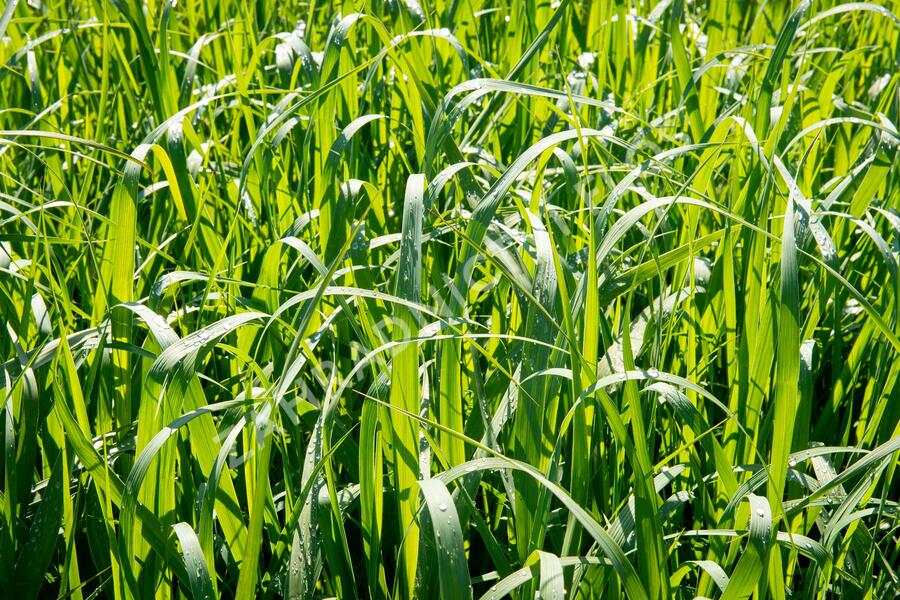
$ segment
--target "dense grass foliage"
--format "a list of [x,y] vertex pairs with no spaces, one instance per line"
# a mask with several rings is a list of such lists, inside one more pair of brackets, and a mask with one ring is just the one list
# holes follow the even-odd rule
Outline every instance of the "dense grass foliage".
[[672,0],[362,0],[329,3],[223,0],[7,0],[0,16],[0,478],[0,596],[20,598],[548,598],[891,598],[900,594],[900,383],[900,6],[895,2]]

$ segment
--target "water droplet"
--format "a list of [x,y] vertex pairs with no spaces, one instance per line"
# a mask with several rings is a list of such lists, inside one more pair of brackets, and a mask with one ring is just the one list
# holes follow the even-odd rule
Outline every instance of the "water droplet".
[[808,550],[812,550],[813,549],[813,545],[812,542],[807,541],[805,545]]
[[447,511],[448,507],[446,503],[441,503],[438,508],[439,508],[439,510],[443,512]]
[[656,378],[659,377],[660,373],[657,369],[653,368],[651,368],[647,370],[647,375],[652,378]]
[[764,517],[764,511],[761,509],[757,509],[756,512],[756,514],[760,517]]

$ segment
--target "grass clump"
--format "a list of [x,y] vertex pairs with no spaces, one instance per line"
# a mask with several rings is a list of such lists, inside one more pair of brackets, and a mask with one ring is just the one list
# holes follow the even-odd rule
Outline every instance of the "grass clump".
[[222,0],[7,2],[0,16],[0,319],[2,442],[0,516],[0,595],[22,598],[472,598],[888,598],[900,594],[897,461],[900,448],[900,172],[900,27],[896,3],[563,0],[290,2]]

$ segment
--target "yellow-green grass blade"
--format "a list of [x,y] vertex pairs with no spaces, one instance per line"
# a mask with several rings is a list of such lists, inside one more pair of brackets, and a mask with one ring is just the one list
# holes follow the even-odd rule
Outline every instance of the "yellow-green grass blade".
[[[393,450],[394,490],[397,497],[401,546],[400,569],[400,594],[406,598],[412,597],[416,575],[419,533],[416,518],[418,507],[418,481],[421,476],[418,457],[419,435],[418,423],[399,412],[392,412],[389,418],[392,426],[391,441]],[[408,179],[403,209],[403,221],[400,256],[395,277],[397,297],[413,302],[419,301],[421,293],[422,248],[421,243],[425,181],[423,175],[413,175]],[[421,395],[419,377],[419,351],[416,343],[400,345],[393,353],[391,364],[390,404],[404,411],[419,414]],[[418,327],[414,314],[403,306],[397,306],[394,313],[394,340],[404,340],[417,333]]]

